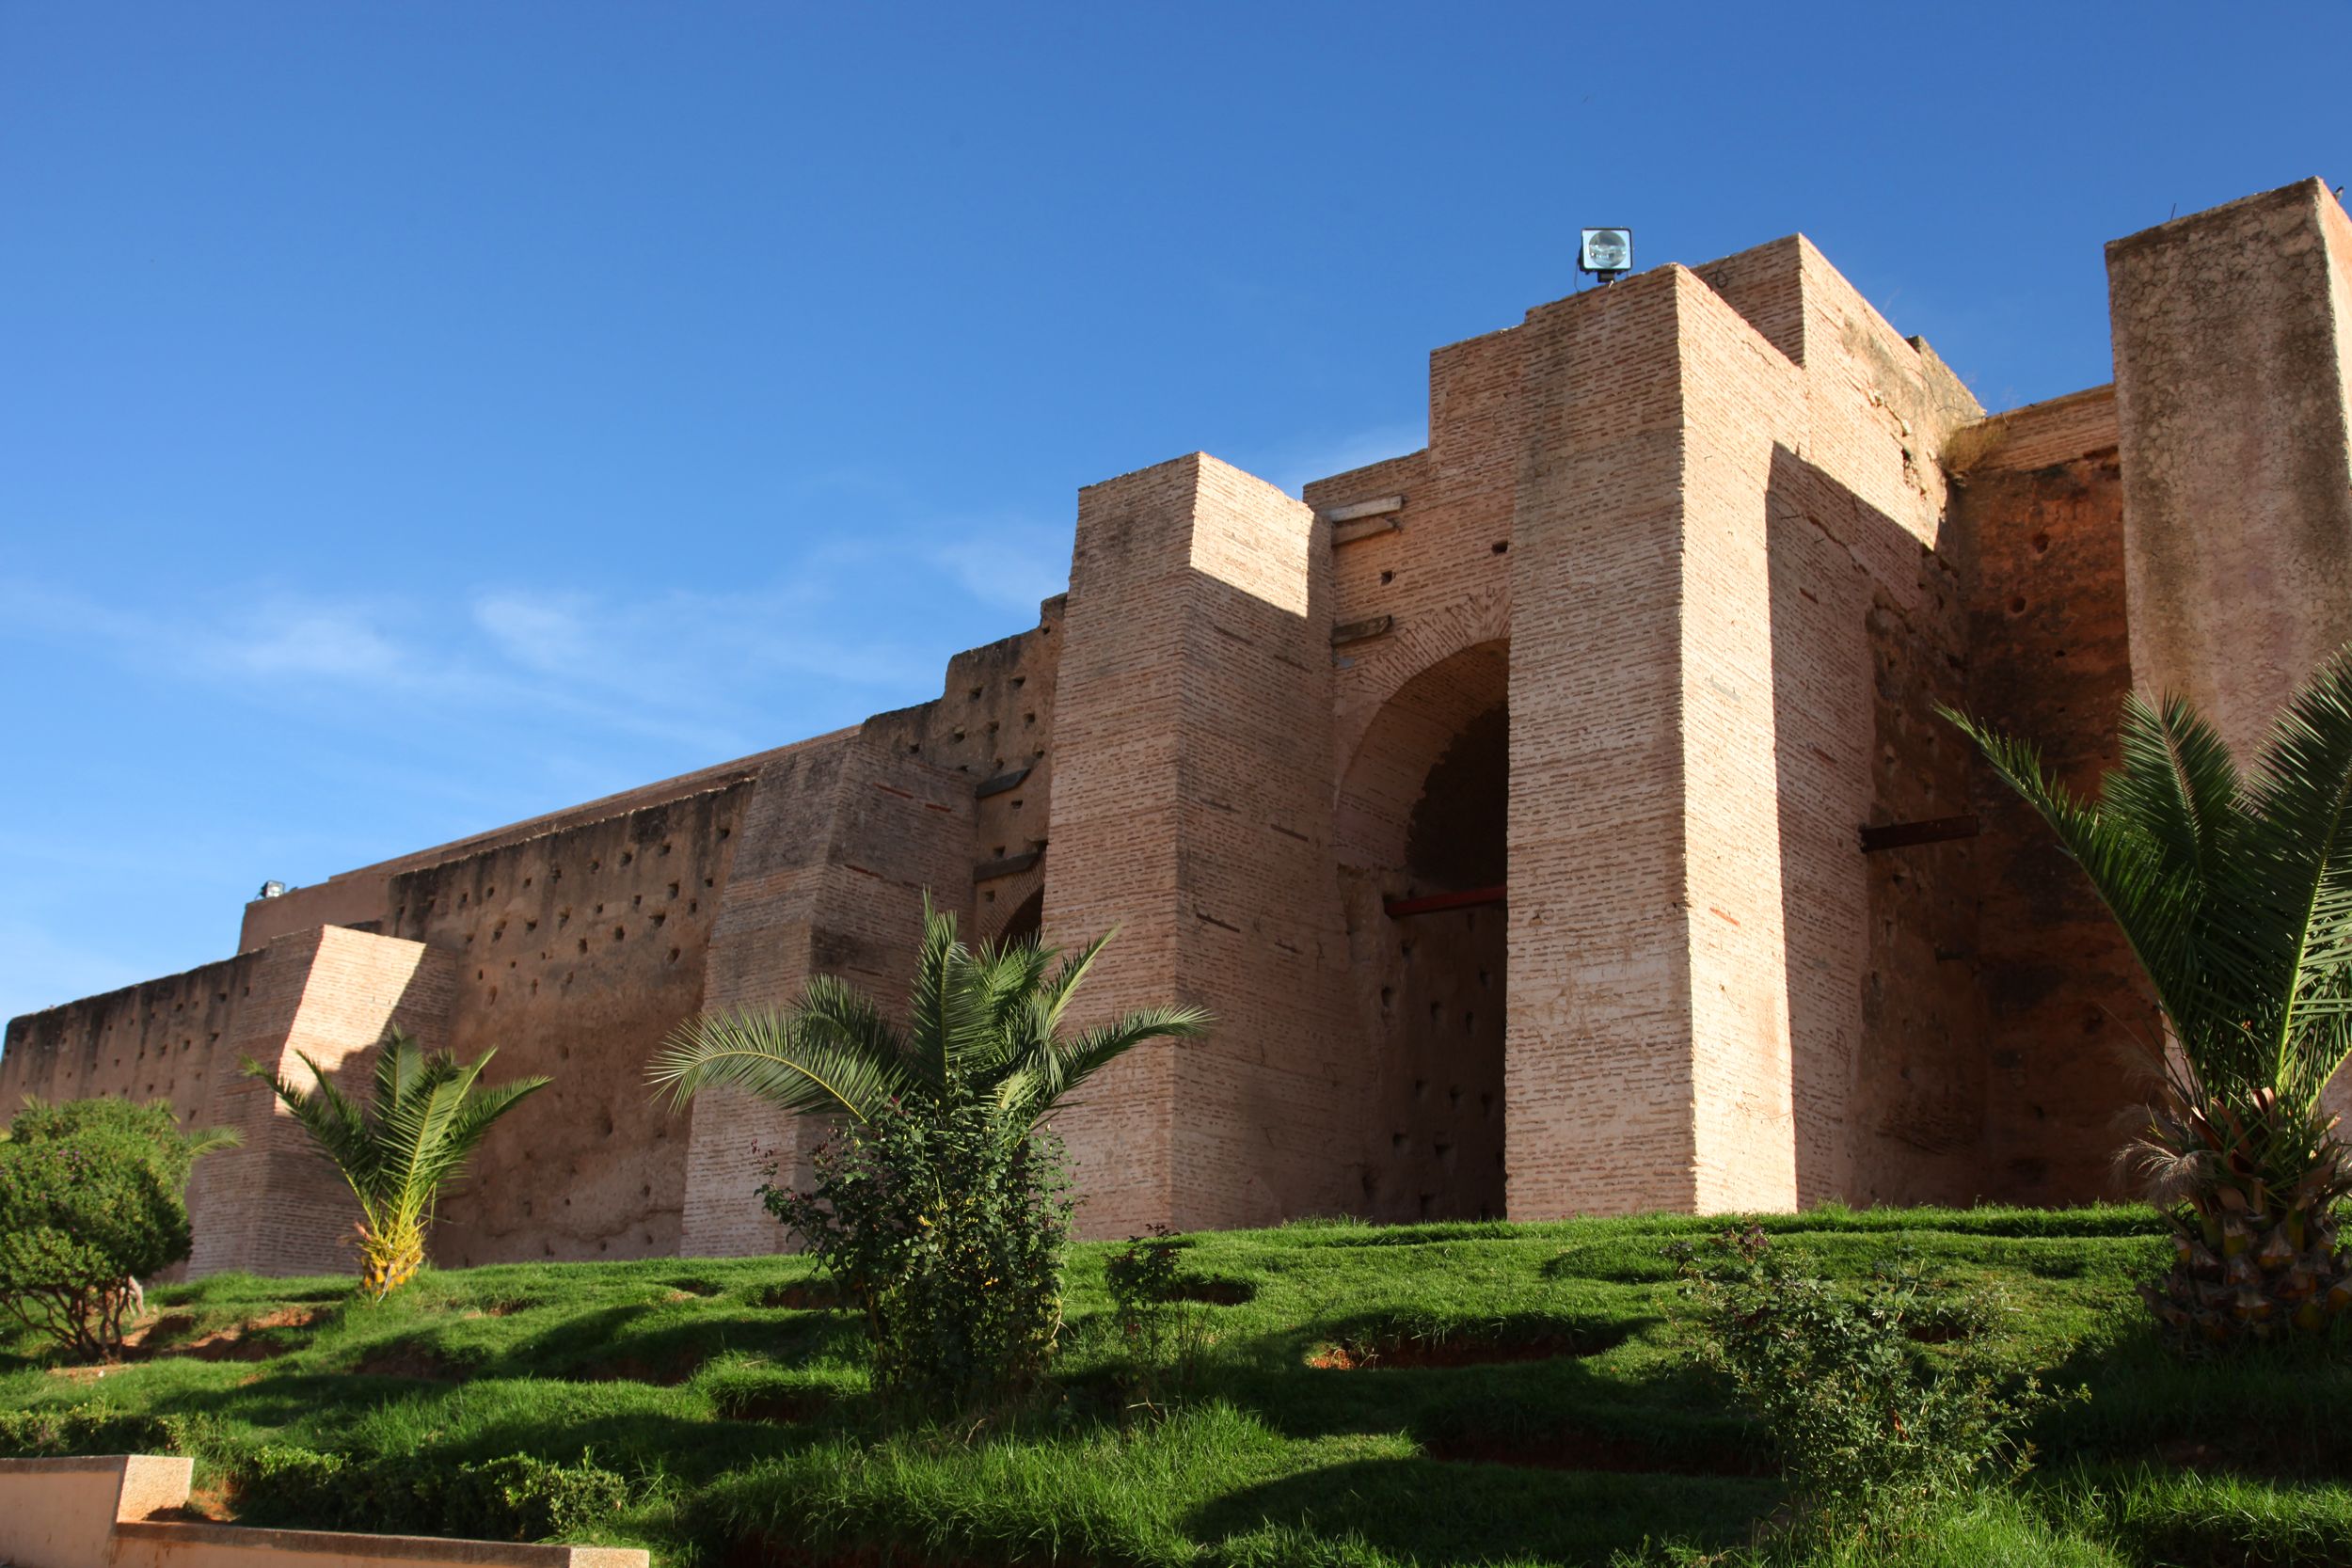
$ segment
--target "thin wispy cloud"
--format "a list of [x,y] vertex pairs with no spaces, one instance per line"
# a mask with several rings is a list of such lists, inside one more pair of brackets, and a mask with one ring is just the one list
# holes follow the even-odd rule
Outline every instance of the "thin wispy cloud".
[[1073,539],[1071,530],[1006,519],[976,527],[964,535],[937,546],[931,558],[937,566],[977,600],[1016,611],[1034,612],[1040,602],[1067,589]]
[[935,577],[1008,634],[1030,624],[1038,604],[1067,583],[1068,530],[1002,517],[880,531],[828,542],[784,564],[771,580],[724,591],[665,585],[629,594],[554,583],[486,584],[449,597],[356,596],[263,583],[140,608],[51,584],[0,578],[0,635],[47,643],[79,660],[100,657],[148,678],[215,689],[326,730],[398,721],[454,730],[524,720],[546,731],[660,740],[712,758],[798,737],[778,729],[780,709],[811,703],[829,716],[879,710],[934,694],[951,647],[929,641],[938,617],[903,625],[886,611],[908,570]]

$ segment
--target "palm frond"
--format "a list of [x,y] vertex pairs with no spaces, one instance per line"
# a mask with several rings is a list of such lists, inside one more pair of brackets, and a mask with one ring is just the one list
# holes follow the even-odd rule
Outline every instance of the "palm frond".
[[489,1053],[480,1062],[462,1066],[449,1055],[429,1056],[400,1074],[401,1100],[376,1107],[383,1161],[380,1193],[404,1212],[420,1212],[428,1202],[445,1163],[450,1130]]
[[810,1037],[795,1013],[766,1010],[699,1016],[685,1022],[672,1033],[648,1072],[656,1088],[667,1088],[679,1106],[707,1086],[738,1088],[790,1113],[841,1111],[862,1121],[910,1087],[911,1076],[902,1056],[880,1057],[845,1041]]
[[1134,1011],[1114,1022],[1080,1033],[1073,1040],[1056,1039],[1023,1066],[1023,1091],[1015,1102],[1033,1105],[1033,1117],[1062,1102],[1085,1082],[1132,1050],[1155,1038],[1193,1038],[1206,1034],[1214,1021],[1206,1010],[1192,1006],[1161,1006]]
[[373,1192],[377,1169],[376,1150],[365,1117],[358,1106],[341,1091],[314,1059],[297,1051],[295,1056],[310,1069],[315,1083],[309,1090],[301,1087],[249,1057],[241,1061],[244,1074],[262,1079],[322,1153],[335,1164],[363,1202]]
[[416,1179],[435,1190],[462,1175],[471,1157],[492,1125],[530,1096],[552,1082],[546,1076],[514,1080],[496,1086],[478,1086],[479,1068],[486,1064],[487,1053],[464,1090],[453,1114],[448,1117],[438,1142],[416,1168]]
[[2069,854],[2077,862],[2114,917],[2169,1014],[2178,1022],[2203,1017],[2207,1007],[2196,957],[2194,923],[2201,887],[2191,867],[2169,862],[2146,827],[2119,812],[2102,812],[2047,775],[2034,745],[1995,732],[1953,709],[1938,709],[1974,740],[1989,765],[2045,820]]
[[2284,973],[2266,977],[2283,982],[2265,1042],[2280,1087],[2295,1079],[2298,1092],[2314,1096],[2344,1061],[2340,1030],[2316,1026],[2352,1011],[2345,985],[2345,959],[2352,951],[2352,648],[2338,655],[2299,689],[2275,722],[2253,785],[2242,894],[2266,907],[2268,949],[2254,949]]

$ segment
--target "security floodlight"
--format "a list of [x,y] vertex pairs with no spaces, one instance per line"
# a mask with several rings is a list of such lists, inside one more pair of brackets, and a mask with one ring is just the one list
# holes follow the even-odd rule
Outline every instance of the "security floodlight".
[[262,899],[271,899],[283,895],[287,890],[286,884],[280,880],[271,879],[262,884],[258,896]]
[[1632,244],[1630,229],[1622,228],[1588,228],[1581,230],[1579,265],[1581,271],[1597,276],[1607,281],[1630,271],[1632,264]]

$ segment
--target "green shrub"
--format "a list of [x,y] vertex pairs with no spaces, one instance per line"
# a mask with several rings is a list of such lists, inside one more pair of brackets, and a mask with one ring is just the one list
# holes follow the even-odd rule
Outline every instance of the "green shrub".
[[235,1140],[228,1133],[183,1133],[167,1105],[92,1099],[54,1106],[29,1102],[0,1139],[0,1306],[76,1359],[94,1360],[116,1354],[141,1296],[137,1278],[187,1258],[192,1240],[183,1192],[193,1161],[205,1150]]
[[78,1405],[0,1412],[0,1459],[128,1453],[185,1453],[196,1448],[203,1429],[200,1418],[119,1411],[102,1402]]
[[286,1445],[267,1445],[242,1458],[232,1474],[241,1520],[247,1523],[530,1542],[578,1533],[606,1519],[629,1502],[624,1478],[596,1465],[585,1451],[577,1465],[565,1465],[521,1453],[453,1465],[432,1454],[365,1455],[320,1452]]
[[2032,1455],[2020,1432],[2029,1416],[2054,1402],[2034,1377],[2006,1378],[1985,1349],[1994,1306],[1981,1298],[1939,1293],[1898,1260],[1851,1291],[1788,1263],[1760,1227],[1748,1227],[1697,1246],[1685,1243],[1670,1246],[1705,1336],[1697,1358],[1727,1382],[1740,1402],[1767,1431],[1803,1505],[1820,1519],[1882,1525],[1964,1494],[1989,1470],[2023,1474]]
[[1060,1275],[1071,1213],[1058,1140],[1007,1121],[990,1101],[964,1100],[914,1110],[890,1103],[818,1148],[814,1160],[814,1184],[803,1193],[763,1184],[762,1200],[808,1247],[863,1314],[872,1350],[874,1387],[886,1400],[933,1414],[1002,1407],[1038,1386],[1054,1353],[1061,1319]]
[[1113,1320],[1124,1357],[1121,1392],[1130,1407],[1154,1412],[1192,1392],[1210,1337],[1207,1314],[1184,1301],[1178,1268],[1180,1254],[1194,1243],[1155,1227],[1153,1235],[1131,1237],[1127,1246],[1105,1259],[1105,1284],[1114,1307]]

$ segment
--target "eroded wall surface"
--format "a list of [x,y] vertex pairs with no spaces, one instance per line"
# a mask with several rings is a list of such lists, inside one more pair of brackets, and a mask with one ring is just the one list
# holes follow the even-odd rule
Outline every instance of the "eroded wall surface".
[[[1971,1149],[1979,1195],[1994,1201],[2061,1204],[2120,1195],[2109,1172],[2122,1115],[2142,1098],[2162,1031],[2129,948],[2085,878],[2037,815],[1979,761],[1973,789],[1982,825],[1975,967],[1987,1008],[1980,1046],[1983,1136]],[[2124,502],[2112,388],[2099,388],[1991,420],[1964,471],[1960,511],[1974,543],[1968,709],[2040,745],[2044,764],[2065,786],[2088,797],[2117,760],[2116,721],[2134,681],[2125,588]]]
[[2352,222],[2320,181],[2312,180],[2188,216],[2109,244],[2107,257],[2127,541],[2126,572],[2135,675],[2142,689],[2192,698],[2243,755],[2250,754],[2279,705],[2310,671],[2352,637],[2352,424],[2347,421],[2347,386],[2352,384]]
[[388,881],[389,932],[452,954],[458,977],[441,1043],[469,1060],[495,1048],[491,1079],[544,1074],[553,1082],[516,1108],[482,1147],[464,1187],[443,1207],[436,1256],[452,1266],[530,1258],[569,1259],[674,1255],[679,1244],[685,1166],[683,1126],[644,1086],[644,1070],[652,1048],[702,1006],[708,949],[751,784],[736,784],[396,875]]

